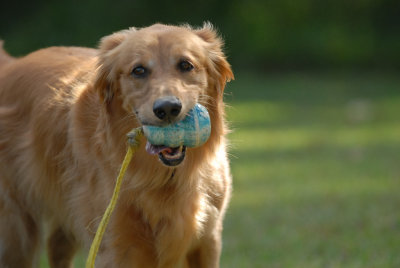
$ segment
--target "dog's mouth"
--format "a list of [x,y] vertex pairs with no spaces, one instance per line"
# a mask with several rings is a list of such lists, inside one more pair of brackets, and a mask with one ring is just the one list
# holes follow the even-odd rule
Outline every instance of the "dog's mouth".
[[182,146],[171,148],[173,147],[169,147],[162,145],[156,145],[150,144],[147,140],[146,147],[146,151],[150,154],[154,155],[158,155],[158,156],[162,163],[168,166],[176,166],[178,165],[184,160],[186,151],[186,146]]

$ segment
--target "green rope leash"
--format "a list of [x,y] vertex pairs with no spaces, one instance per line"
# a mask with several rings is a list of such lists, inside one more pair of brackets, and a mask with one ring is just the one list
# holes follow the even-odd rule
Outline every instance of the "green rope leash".
[[88,257],[86,261],[86,268],[94,268],[95,263],[95,259],[97,255],[102,239],[112,213],[115,208],[118,198],[123,179],[128,166],[134,154],[139,146],[139,138],[143,135],[143,131],[141,127],[133,130],[127,134],[128,138],[128,147],[127,152],[124,159],[118,176],[116,182],[112,197],[108,206],[97,229],[95,237],[91,245]]

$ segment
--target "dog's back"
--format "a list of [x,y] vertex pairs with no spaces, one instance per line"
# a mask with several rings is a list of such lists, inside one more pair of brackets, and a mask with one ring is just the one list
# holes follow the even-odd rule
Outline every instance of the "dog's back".
[[4,41],[0,40],[0,69],[4,66],[11,62],[15,60],[15,58],[11,57],[3,48]]
[[12,263],[16,267],[29,267],[36,255],[35,252],[39,246],[41,225],[39,218],[60,212],[62,206],[56,201],[62,198],[59,191],[54,189],[58,184],[56,173],[61,171],[66,163],[58,163],[57,158],[64,149],[67,143],[69,117],[71,105],[78,94],[79,82],[83,85],[91,74],[88,70],[95,69],[95,59],[96,51],[91,49],[55,47],[38,51],[18,59],[9,56],[4,50],[0,48],[0,215],[1,219],[0,230],[0,265]]

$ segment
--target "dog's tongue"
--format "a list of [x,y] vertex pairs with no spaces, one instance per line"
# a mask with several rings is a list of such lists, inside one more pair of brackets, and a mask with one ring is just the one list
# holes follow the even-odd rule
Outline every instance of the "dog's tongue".
[[145,146],[146,150],[149,154],[154,154],[154,155],[158,154],[163,151],[167,149],[169,149],[169,147],[162,145],[154,145],[150,144],[147,140],[146,147]]

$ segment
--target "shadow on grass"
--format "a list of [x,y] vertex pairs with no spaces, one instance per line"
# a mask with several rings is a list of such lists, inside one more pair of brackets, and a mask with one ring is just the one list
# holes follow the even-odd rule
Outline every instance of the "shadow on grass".
[[396,193],[375,193],[370,193],[338,195],[333,194],[309,196],[303,194],[289,200],[279,199],[262,204],[245,207],[233,207],[229,212],[225,221],[224,238],[224,248],[222,260],[222,267],[250,267],[397,267],[400,263],[400,256],[396,253],[400,250],[399,215],[396,210],[400,204],[400,196]]

